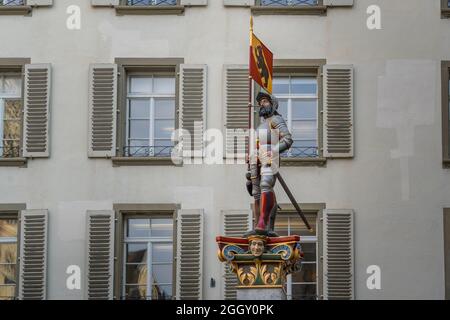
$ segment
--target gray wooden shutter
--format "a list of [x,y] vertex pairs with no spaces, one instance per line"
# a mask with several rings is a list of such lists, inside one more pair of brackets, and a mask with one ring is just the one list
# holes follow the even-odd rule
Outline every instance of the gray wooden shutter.
[[98,157],[102,158],[113,157],[116,153],[116,133],[117,111],[117,64],[91,64],[89,72],[89,125],[88,129],[89,145],[89,149],[88,153],[89,157]]
[[105,6],[109,7],[116,6],[120,4],[120,0],[91,0],[91,5],[94,6]]
[[224,6],[234,6],[243,7],[254,6],[255,4],[255,0],[223,0]]
[[24,300],[46,300],[47,263],[47,246],[48,224],[48,210],[23,210],[21,213],[20,248],[20,261],[19,290],[19,299]]
[[248,135],[248,97],[249,91],[248,70],[248,66],[244,65],[226,65],[224,69],[225,108],[225,133],[226,139],[225,154],[227,158],[234,158],[236,153],[245,157],[246,144],[239,143],[239,141],[244,141]]
[[208,2],[208,0],[181,0],[180,3],[180,5],[189,6],[207,6]]
[[27,0],[26,3],[27,5],[32,6],[52,6],[53,4],[53,0]]
[[324,113],[323,117],[324,121],[323,133],[324,145],[324,156],[332,158],[348,158],[354,156],[354,136],[353,113],[354,104],[353,97],[353,67],[350,65],[326,65],[323,70],[324,76]]
[[113,294],[114,248],[114,239],[115,219],[113,210],[98,210],[96,211],[87,211],[87,271],[86,298],[89,300],[113,300]]
[[324,0],[323,3],[326,6],[334,7],[338,7],[353,6],[353,4],[354,0]]
[[176,300],[201,300],[203,296],[203,234],[204,230],[203,219],[203,210],[179,210],[177,222],[177,265],[176,288]]
[[23,157],[49,157],[49,151],[50,145],[49,138],[50,116],[51,71],[51,64],[25,64],[24,104]]
[[325,209],[323,216],[323,269],[324,273],[323,288],[324,299],[345,299],[349,300],[354,299],[354,216],[353,210],[347,209]]
[[189,131],[191,140],[187,141],[187,137],[183,137],[182,142],[184,151],[188,151],[191,150],[191,158],[202,158],[204,155],[204,140],[203,136],[206,129],[206,114],[207,92],[207,65],[190,65],[182,64],[180,67],[180,91],[180,128]]
[[[226,210],[222,212],[222,235],[229,237],[242,237],[245,233],[251,229],[252,223],[252,210]],[[222,264],[223,276],[223,280],[222,284],[223,290],[223,299],[228,300],[237,300],[237,293],[236,289],[237,283],[237,279],[236,274],[227,271],[228,267],[224,264]]]

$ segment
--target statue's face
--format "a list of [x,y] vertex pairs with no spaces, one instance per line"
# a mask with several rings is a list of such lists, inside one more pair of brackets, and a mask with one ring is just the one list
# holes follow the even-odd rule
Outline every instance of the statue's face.
[[254,256],[258,257],[262,255],[264,251],[264,242],[261,240],[252,240],[250,244],[250,250],[251,252]]

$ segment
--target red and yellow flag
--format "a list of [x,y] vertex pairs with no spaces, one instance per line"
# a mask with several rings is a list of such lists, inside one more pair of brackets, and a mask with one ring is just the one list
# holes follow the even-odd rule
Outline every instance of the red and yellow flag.
[[272,93],[273,66],[273,53],[251,32],[250,59],[250,75],[254,81],[255,81],[270,94]]

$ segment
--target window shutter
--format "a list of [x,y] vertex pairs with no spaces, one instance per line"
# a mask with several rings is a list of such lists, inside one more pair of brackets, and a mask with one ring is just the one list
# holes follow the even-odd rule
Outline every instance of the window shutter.
[[179,210],[177,222],[177,266],[176,289],[176,300],[202,300],[203,274],[203,215],[203,210]]
[[323,117],[324,121],[323,135],[324,143],[324,156],[332,158],[349,158],[354,156],[354,137],[353,114],[354,103],[353,98],[353,67],[350,65],[326,65],[323,70],[324,74],[324,113]]
[[53,0],[28,0],[26,1],[27,5],[32,6],[52,6],[53,4]]
[[86,294],[88,300],[113,300],[113,290],[114,236],[115,219],[113,210],[87,211],[87,273]]
[[24,300],[46,300],[47,258],[47,245],[48,223],[48,210],[22,210],[21,215],[20,242],[20,264],[19,287],[19,299]]
[[94,6],[106,6],[110,7],[119,5],[120,4],[120,0],[91,0],[91,5]]
[[335,7],[346,6],[353,6],[353,0],[324,0],[323,2],[325,6]]
[[186,137],[183,137],[182,146],[183,144],[183,151],[193,151],[191,158],[202,158],[204,155],[204,141],[203,137],[206,127],[206,122],[207,76],[207,65],[190,65],[182,64],[180,67],[180,81],[181,85],[180,100],[180,128],[189,131],[191,139],[189,142]]
[[[251,229],[252,223],[252,210],[242,210],[236,211],[222,211],[222,234],[227,237],[242,237],[245,233]],[[228,300],[237,300],[237,292],[236,287],[238,283],[237,279],[235,274],[227,271],[228,267],[224,264],[222,264],[223,274],[223,299]]]
[[255,4],[255,0],[223,0],[224,6],[234,6],[243,7],[254,6]]
[[51,64],[25,64],[24,105],[24,122],[23,157],[49,157],[49,132],[50,110],[51,73]]
[[324,256],[323,263],[324,276],[323,287],[324,299],[343,299],[350,300],[354,299],[354,235],[353,231],[354,221],[354,215],[353,210],[341,209],[325,209],[323,217],[323,240],[324,238],[323,249]]
[[225,153],[227,158],[234,158],[236,154],[242,156],[239,158],[245,158],[246,144],[246,138],[248,135],[248,97],[249,91],[248,66],[242,65],[225,65],[224,87],[225,89],[225,122],[226,148]]
[[180,3],[181,5],[188,6],[207,6],[208,2],[208,0],[181,0]]
[[87,273],[86,282],[86,296],[88,300],[113,300],[114,247],[114,232],[115,222],[113,210],[87,210],[87,251],[86,266]]
[[89,144],[89,149],[88,153],[89,157],[95,157],[106,158],[115,156],[116,152],[116,133],[117,111],[117,77],[118,73],[116,64],[91,64],[89,74],[89,126],[88,130]]

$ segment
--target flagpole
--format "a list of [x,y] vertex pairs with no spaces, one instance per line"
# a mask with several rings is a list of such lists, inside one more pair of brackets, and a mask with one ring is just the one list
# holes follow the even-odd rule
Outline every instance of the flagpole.
[[251,68],[252,50],[252,46],[253,24],[253,18],[251,14],[250,20],[249,41],[249,68],[248,83],[249,87],[248,106],[248,127],[249,131],[247,139],[247,159],[248,171],[250,171],[250,153],[251,141],[250,141],[252,126],[252,85]]

